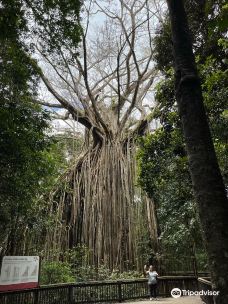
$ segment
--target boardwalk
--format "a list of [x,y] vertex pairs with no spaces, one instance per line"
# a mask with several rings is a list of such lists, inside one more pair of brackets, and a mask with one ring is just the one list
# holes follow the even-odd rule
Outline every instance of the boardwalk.
[[205,303],[201,301],[200,297],[196,296],[191,296],[193,297],[182,297],[177,299],[171,298],[160,298],[159,301],[149,301],[149,299],[147,300],[138,301],[130,302],[126,302],[126,304],[147,304],[151,303],[168,304],[201,304]]

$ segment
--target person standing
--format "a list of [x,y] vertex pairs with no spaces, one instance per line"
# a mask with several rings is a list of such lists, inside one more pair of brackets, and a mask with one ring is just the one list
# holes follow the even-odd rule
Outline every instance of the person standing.
[[147,270],[147,266],[145,264],[144,269],[145,274],[148,276],[148,283],[150,295],[150,298],[151,302],[154,298],[154,300],[158,300],[157,295],[158,276],[158,274],[155,269],[155,267],[151,265],[149,266],[149,270]]

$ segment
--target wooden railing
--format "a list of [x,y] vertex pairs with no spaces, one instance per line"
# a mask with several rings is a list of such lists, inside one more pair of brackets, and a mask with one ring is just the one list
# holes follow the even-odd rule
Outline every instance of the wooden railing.
[[[210,278],[198,278],[198,287],[200,291],[201,291],[201,290],[206,292],[207,291],[212,291],[212,284],[210,280]],[[201,295],[201,299],[202,299],[204,303],[208,304],[212,304],[214,303],[213,298],[213,296],[207,295]]]
[[[148,297],[148,288],[147,279],[138,279],[136,280],[108,281],[98,282],[79,283],[69,284],[63,284],[44,286],[39,288],[26,290],[0,293],[0,304],[60,304],[93,303],[122,302],[126,300],[144,298]],[[177,288],[194,291],[198,290],[198,285],[197,278],[192,276],[177,276],[173,277],[167,276],[165,277],[160,277],[158,287],[160,296],[170,296],[171,291],[173,288]]]

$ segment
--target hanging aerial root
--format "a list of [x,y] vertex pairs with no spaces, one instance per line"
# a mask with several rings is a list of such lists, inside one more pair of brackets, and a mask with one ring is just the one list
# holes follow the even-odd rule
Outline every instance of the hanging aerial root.
[[148,221],[153,217],[153,206],[145,202],[140,191],[136,187],[136,175],[135,144],[131,141],[124,145],[119,141],[108,141],[102,145],[88,150],[84,155],[64,177],[64,186],[54,192],[52,200],[56,204],[52,204],[52,211],[56,216],[55,226],[49,231],[47,238],[52,250],[56,249],[66,250],[80,244],[85,244],[91,251],[90,263],[98,267],[103,264],[107,265],[110,269],[117,268],[121,270],[131,267],[141,267],[141,258],[138,252],[138,243],[141,238],[139,226],[141,221],[148,229],[148,235],[152,238],[156,238],[156,226],[153,222],[148,225]]

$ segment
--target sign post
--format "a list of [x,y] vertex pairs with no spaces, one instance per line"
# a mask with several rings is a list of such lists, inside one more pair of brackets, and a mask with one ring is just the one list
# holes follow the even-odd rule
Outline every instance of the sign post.
[[39,279],[40,257],[38,256],[4,256],[2,262],[1,272],[0,279],[0,291],[7,291],[34,288],[38,287],[39,283]]

